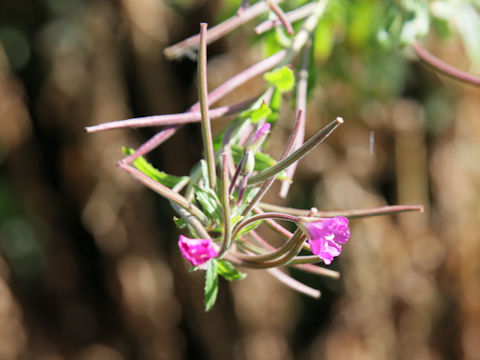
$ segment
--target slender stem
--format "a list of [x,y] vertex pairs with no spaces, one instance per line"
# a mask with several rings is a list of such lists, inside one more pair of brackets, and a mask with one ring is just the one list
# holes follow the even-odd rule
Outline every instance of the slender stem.
[[[279,248],[271,252],[270,253],[252,256],[238,254],[237,257],[256,267],[266,268],[282,266],[291,262],[292,259],[298,254],[306,240],[306,236],[298,227],[291,238]],[[312,208],[309,213],[309,217],[313,215],[317,212],[317,208]]]
[[[303,115],[298,117],[299,126],[298,130],[295,135],[293,150],[300,147],[304,140],[306,123],[306,105],[307,99],[308,77],[308,71],[310,62],[311,44],[311,40],[308,40],[303,51],[299,72],[298,70],[296,93],[296,113]],[[283,198],[287,196],[291,183],[289,180],[284,180],[281,185],[279,196]],[[294,179],[293,178],[298,162],[296,162],[286,169],[286,172],[290,179]]]
[[297,217],[282,213],[272,212],[268,212],[270,213],[263,213],[255,215],[252,216],[238,223],[234,228],[233,235],[234,233],[233,238],[237,236],[241,229],[250,224],[257,221],[264,219],[274,219],[287,220],[292,222],[296,222],[297,221]]
[[288,275],[278,269],[273,268],[271,269],[267,269],[267,271],[281,282],[291,288],[297,291],[313,298],[317,299],[321,297],[321,292],[318,290],[310,287],[302,283]]
[[147,141],[140,146],[135,152],[121,160],[121,162],[128,164],[132,162],[139,157],[144,155],[150,152],[171,137],[175,133],[178,126],[172,126],[161,130],[155,135]]
[[273,251],[268,253],[257,255],[252,255],[236,254],[237,258],[245,262],[249,266],[257,268],[269,268],[283,266],[296,256],[306,238],[306,237],[301,230],[297,229],[290,239],[280,247]]
[[324,12],[327,4],[329,0],[319,0],[313,10],[311,14],[304,22],[301,28],[298,32],[294,38],[291,46],[289,49],[287,54],[283,60],[281,65],[289,64],[293,59],[300,51],[304,46],[308,39],[311,35],[316,27],[320,18]]
[[[275,177],[273,176],[266,179],[262,185],[257,193],[247,206],[242,213],[242,216],[247,216],[248,214],[263,197],[275,181]],[[294,145],[294,140],[299,128],[300,121],[299,120],[302,115],[301,111],[297,116],[294,128],[284,148],[280,157],[280,161],[281,160],[285,159],[290,153]]]
[[219,253],[218,258],[221,258],[231,246],[231,222],[230,205],[229,184],[228,154],[226,151],[222,155],[222,177],[221,192],[222,212],[224,228],[223,240],[221,248]]
[[192,215],[192,214],[175,203],[171,201],[170,202],[170,203],[173,209],[179,213],[182,218],[194,229],[196,230],[197,234],[200,238],[207,239],[211,239],[211,238],[204,226],[201,224],[199,220]]
[[[268,7],[265,1],[260,1],[221,23],[211,28],[208,32],[208,44],[209,44],[217,40],[249,21],[263,13],[268,9]],[[193,49],[197,49],[199,46],[200,36],[197,34],[169,47],[164,49],[164,54],[170,59],[180,57],[186,54]],[[282,0],[271,0],[275,3],[278,3]]]
[[271,0],[266,0],[267,4],[269,7],[275,14],[285,28],[285,29],[290,35],[294,35],[294,31],[290,22],[281,8]]
[[[308,3],[308,4],[286,13],[285,15],[287,19],[290,23],[295,22],[301,20],[311,14],[313,9],[318,4],[314,3]],[[257,35],[259,35],[275,27],[282,25],[281,19],[275,19],[273,20],[267,20],[256,26],[254,30]]]
[[[395,205],[393,206],[386,206],[374,208],[345,210],[337,211],[318,211],[315,217],[323,218],[327,217],[344,216],[350,218],[359,218],[373,216],[388,215],[398,213],[414,211],[423,212],[425,208],[421,205]],[[291,208],[275,205],[264,203],[259,203],[260,208],[267,211],[287,213],[294,216],[307,216],[309,211],[305,210]]]
[[439,59],[432,54],[417,41],[415,41],[412,45],[415,52],[420,59],[423,62],[437,71],[454,79],[471,84],[476,86],[480,86],[480,77],[471,74],[467,72],[461,70]]
[[293,265],[292,267],[303,271],[312,273],[318,275],[329,277],[335,279],[341,278],[340,277],[340,273],[336,271],[329,269],[324,268],[322,267],[309,264],[302,264],[298,265]]
[[198,65],[198,79],[200,106],[202,117],[202,132],[204,148],[208,172],[210,186],[215,192],[216,186],[216,175],[215,162],[212,137],[210,120],[208,112],[208,107],[207,98],[208,94],[207,85],[207,70],[206,43],[207,23],[200,23],[200,43]]
[[151,189],[167,199],[178,205],[187,211],[195,217],[204,225],[208,225],[208,219],[203,212],[190,202],[181,195],[156,181],[152,179],[135,168],[131,166],[120,161],[118,164],[119,167],[128,172],[135,178],[142,183]]
[[[282,62],[287,54],[287,50],[281,50],[265,59],[260,61],[232,77],[216,88],[208,94],[208,104],[211,106],[220,99],[251,79],[266,72],[276,66],[281,62]],[[200,105],[197,101],[190,109],[190,111],[198,111]]]
[[[200,122],[202,116],[200,111],[196,111],[194,112],[188,112],[173,114],[156,115],[110,122],[87,127],[84,129],[89,133],[115,129],[148,127],[153,126],[163,126],[176,125],[196,122]],[[249,107],[258,97],[250,99],[234,104],[209,110],[210,119],[215,119],[230,115],[235,114]]]
[[235,185],[246,160],[246,156],[244,153],[238,164],[236,168],[230,185],[229,194],[232,194],[235,187]]
[[323,261],[316,255],[308,255],[306,256],[298,256],[293,259],[290,264],[313,264]]
[[295,162],[302,158],[306,155],[315,147],[328,137],[339,125],[343,123],[343,119],[341,117],[337,117],[337,118],[321,130],[309,140],[293,153],[273,166],[264,170],[261,172],[249,178],[249,184],[254,184],[267,179],[277,174]]
[[258,247],[262,247],[267,250],[275,250],[275,248],[266,241],[254,230],[251,230],[247,235],[253,239],[255,243]]

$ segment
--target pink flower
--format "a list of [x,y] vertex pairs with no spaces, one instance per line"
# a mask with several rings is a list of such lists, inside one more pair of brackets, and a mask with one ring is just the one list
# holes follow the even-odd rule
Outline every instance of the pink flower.
[[328,265],[332,262],[333,258],[341,254],[342,249],[342,245],[348,241],[350,237],[350,230],[348,226],[348,219],[344,217],[334,217],[332,218],[327,218],[319,219],[319,221],[309,222],[306,221],[299,224],[302,229],[306,234],[313,254],[317,255]]
[[186,259],[194,266],[198,266],[206,262],[212,258],[217,256],[218,252],[214,246],[211,240],[207,239],[193,239],[180,235],[178,245],[183,256]]

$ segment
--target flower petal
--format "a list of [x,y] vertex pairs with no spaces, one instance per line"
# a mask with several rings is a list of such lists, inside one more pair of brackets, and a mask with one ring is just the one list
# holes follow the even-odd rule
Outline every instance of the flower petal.
[[217,256],[218,252],[210,239],[193,239],[180,235],[178,245],[183,256],[186,259],[194,266],[198,266],[206,262],[212,258]]
[[311,222],[307,221],[300,223],[302,229],[306,232],[311,249],[313,254],[318,255],[327,265],[331,263],[334,257],[340,255],[342,248],[342,244],[344,244],[350,239],[350,231],[348,225],[348,219],[344,217],[336,217],[332,218],[326,218]]

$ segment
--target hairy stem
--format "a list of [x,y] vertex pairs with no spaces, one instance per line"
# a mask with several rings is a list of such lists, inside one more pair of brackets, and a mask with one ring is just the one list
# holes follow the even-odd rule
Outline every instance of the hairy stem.
[[[215,26],[210,29],[207,34],[208,36],[208,44],[209,44],[217,40],[231,32],[237,28],[268,10],[268,7],[265,1],[260,1],[238,13],[234,16]],[[170,59],[180,57],[188,53],[193,49],[199,48],[200,36],[197,34],[169,47],[164,49],[164,54]],[[282,0],[271,0],[275,3],[278,3]]]
[[128,172],[135,178],[143,184],[167,199],[171,201],[187,211],[196,218],[204,225],[208,225],[208,219],[203,212],[190,202],[181,195],[156,181],[152,179],[135,168],[131,166],[120,161],[118,164],[119,167]]
[[[189,123],[200,122],[202,117],[200,110],[194,112],[188,112],[173,114],[156,115],[110,122],[87,127],[84,129],[89,133],[115,129],[130,128],[137,128],[155,126],[162,126],[177,125]],[[210,119],[215,119],[235,114],[248,108],[258,97],[256,97],[238,103],[209,110]]]
[[267,269],[268,272],[278,280],[289,287],[297,291],[313,298],[317,299],[321,297],[321,292],[318,290],[310,287],[302,283],[288,275],[278,269],[273,268],[271,269]]
[[[423,212],[425,208],[421,205],[395,205],[393,206],[386,206],[374,208],[333,211],[319,211],[313,216],[316,217],[323,218],[327,217],[344,216],[350,218],[359,218],[373,216],[388,215],[398,213],[414,211]],[[264,203],[259,203],[260,208],[267,211],[280,212],[286,213],[295,216],[307,216],[309,212],[308,210],[297,209]]]
[[305,143],[298,149],[290,155],[273,166],[264,170],[257,174],[249,178],[249,184],[254,184],[265,180],[271,177],[276,175],[283,170],[289,166],[302,158],[310,152],[314,148],[323,141],[341,124],[343,124],[343,120],[341,117],[337,117],[337,119],[333,121],[321,130],[309,140]]
[[264,219],[276,219],[285,220],[293,222],[297,222],[297,217],[282,213],[272,212],[268,212],[270,213],[263,213],[255,215],[252,216],[238,223],[234,228],[233,235],[234,233],[233,238],[235,238],[241,230],[241,229],[250,224],[257,221]]
[[[310,62],[311,44],[311,39],[306,44],[302,54],[301,64],[298,72],[296,92],[296,113],[298,114],[302,113],[302,115],[299,119],[299,127],[295,137],[293,149],[295,150],[300,147],[304,140],[306,123],[306,106],[307,98],[308,76],[308,70]],[[279,196],[283,198],[287,196],[291,183],[290,181],[284,180],[281,185]],[[287,174],[292,180],[298,163],[296,162],[286,169]]]
[[[298,21],[310,15],[317,4],[315,3],[309,3],[305,5],[289,12],[285,14],[286,18],[290,23]],[[281,19],[275,19],[273,20],[267,20],[256,26],[254,30],[257,35],[259,35],[275,27],[282,25]]]
[[200,43],[198,65],[198,79],[200,106],[202,117],[201,123],[202,125],[202,134],[204,147],[204,151],[208,170],[209,185],[215,192],[216,186],[216,171],[212,137],[210,120],[208,112],[208,103],[207,98],[208,94],[207,85],[207,70],[206,43],[207,23],[200,23]]
[[221,258],[231,246],[231,241],[232,237],[231,232],[231,221],[230,206],[229,183],[228,154],[227,151],[222,154],[222,173],[221,194],[222,212],[224,228],[223,240],[221,248],[218,257]]

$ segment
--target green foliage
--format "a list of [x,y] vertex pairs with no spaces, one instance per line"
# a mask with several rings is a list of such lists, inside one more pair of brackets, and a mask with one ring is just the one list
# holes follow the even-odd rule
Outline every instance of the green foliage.
[[295,79],[293,71],[287,66],[283,66],[283,67],[273,70],[264,74],[264,79],[271,85],[278,89],[281,93],[286,92],[292,90],[295,84]]
[[[157,169],[153,166],[143,157],[139,157],[133,161],[133,165],[140,171],[149,177],[167,187],[172,188],[179,183],[188,179],[188,177],[181,177],[170,175],[164,172]],[[123,147],[122,150],[125,155],[132,155],[135,151],[134,149]]]
[[263,220],[258,220],[244,227],[238,232],[237,237],[237,238],[253,230],[262,224]]
[[185,220],[180,218],[174,217],[174,222],[178,229],[183,229],[187,227],[187,224]]
[[207,214],[210,219],[214,219],[217,224],[222,224],[222,214],[221,209],[220,202],[216,194],[210,189],[205,189],[200,187],[196,185],[193,185],[195,192],[195,197],[197,201],[201,204],[203,211]]
[[213,307],[216,301],[218,292],[218,263],[216,259],[211,259],[208,264],[206,273],[205,286],[204,291],[205,289],[205,296],[204,300],[205,304],[205,310],[208,311]]
[[418,38],[426,35],[429,29],[429,14],[427,5],[425,2],[416,0],[403,0],[404,12],[404,22],[400,34],[400,45],[408,45]]
[[268,116],[272,113],[272,111],[268,105],[263,102],[262,102],[260,106],[254,109],[249,109],[244,111],[240,114],[240,118],[245,119],[250,119],[251,123],[253,124],[257,124],[259,120],[260,120]]
[[228,261],[226,260],[218,260],[218,274],[225,278],[226,280],[231,281],[240,280],[246,277],[246,274],[239,271]]

